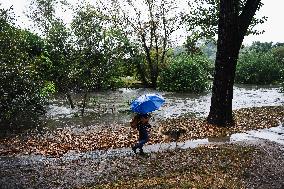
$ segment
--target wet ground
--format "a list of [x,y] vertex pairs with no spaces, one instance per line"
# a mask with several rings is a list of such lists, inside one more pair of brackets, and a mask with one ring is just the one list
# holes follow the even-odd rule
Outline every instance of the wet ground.
[[[252,130],[242,133],[237,133],[230,135],[222,137],[210,137],[202,139],[188,140],[180,142],[161,143],[149,145],[144,146],[145,153],[162,152],[170,150],[183,149],[190,149],[202,146],[211,145],[233,143],[242,142],[246,142],[267,141],[271,142],[276,143],[284,148],[284,128],[282,123],[279,123],[279,126],[264,129]],[[128,156],[134,154],[130,148],[115,148],[117,149],[102,150],[98,150],[86,152],[81,152],[79,153],[74,150],[72,150],[62,156],[58,158],[54,158],[41,155],[17,155],[14,157],[6,157],[0,156],[0,166],[5,164],[6,161],[10,161],[11,165],[12,163],[17,162],[24,165],[27,164],[36,164],[40,162],[51,163],[59,161],[62,162],[74,161],[83,158],[101,160],[107,158]]]
[[126,149],[123,151],[94,153],[76,154],[66,154],[66,156],[59,158],[33,157],[15,157],[11,160],[7,161],[2,157],[0,161],[1,168],[0,177],[1,188],[5,189],[18,188],[39,188],[43,189],[48,188],[97,188],[100,184],[100,188],[171,188],[179,186],[182,183],[183,188],[192,188],[196,187],[211,188],[233,188],[282,189],[284,181],[284,162],[283,160],[284,150],[283,146],[263,140],[256,140],[243,143],[208,145],[199,148],[150,153],[148,157],[140,157],[135,155]]
[[[147,165],[147,160],[139,159],[128,147],[135,138],[127,125],[131,115],[128,109],[130,101],[138,95],[148,92],[156,92],[143,89],[134,90],[122,89],[114,92],[92,94],[97,98],[93,100],[94,108],[87,109],[87,116],[83,119],[77,116],[79,109],[72,110],[68,108],[63,100],[55,100],[54,104],[50,106],[48,117],[50,124],[44,135],[37,135],[37,138],[31,138],[22,140],[18,137],[12,139],[16,141],[8,146],[4,146],[5,141],[0,142],[0,188],[70,188],[96,185],[117,181],[117,178],[131,178],[137,174],[133,171],[142,171],[142,175],[153,171]],[[221,130],[208,125],[204,126],[202,121],[190,120],[186,118],[192,114],[198,117],[203,117],[209,112],[210,94],[199,95],[170,93],[161,93],[166,99],[166,105],[154,113],[152,124],[156,124],[154,132],[156,140],[145,146],[145,150],[153,161],[166,161],[163,157],[172,152],[177,159],[184,153],[191,155],[191,150],[206,147],[205,152],[210,151],[212,146],[218,146],[240,144],[244,146],[252,144],[264,153],[251,153],[255,159],[251,163],[253,168],[247,180],[243,177],[246,188],[282,188],[284,161],[278,158],[284,156],[284,129],[283,124],[284,120],[283,111],[284,100],[283,95],[278,88],[272,87],[237,86],[235,87],[234,110],[244,107],[281,106],[275,107],[245,109],[236,114],[237,123],[235,127]],[[164,143],[156,133],[158,126],[163,125],[188,125],[188,132],[180,142]],[[199,157],[184,160],[188,163],[198,162]],[[138,167],[133,166],[137,161],[141,163]],[[117,141],[123,142],[116,146]],[[61,152],[53,156],[54,152]],[[170,121],[166,118],[175,118]],[[51,136],[54,129],[55,135]],[[100,135],[106,138],[96,137]],[[130,170],[130,176],[126,172]],[[8,138],[6,143],[11,142]],[[110,142],[107,146],[105,141]],[[95,143],[100,143],[97,147]]]

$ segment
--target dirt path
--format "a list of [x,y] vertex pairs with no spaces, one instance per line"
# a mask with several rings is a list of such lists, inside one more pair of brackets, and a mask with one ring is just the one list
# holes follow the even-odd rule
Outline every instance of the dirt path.
[[[85,128],[59,128],[53,131],[48,130],[41,133],[37,132],[27,134],[22,136],[18,135],[4,138],[0,138],[0,156],[5,156],[10,155],[14,156],[20,154],[36,154],[54,157],[59,157],[70,151],[85,152],[100,150],[104,150],[116,148],[131,147],[137,140],[137,129],[131,129],[129,125],[118,125],[106,126],[99,128],[96,126]],[[172,119],[168,119],[155,124],[151,132],[151,141],[147,144],[157,144],[162,142],[163,138],[162,136],[158,134],[158,129],[161,125],[166,131],[175,128],[183,128],[187,131],[180,139],[180,141],[209,138],[226,137],[236,133],[242,133],[252,130],[268,128],[278,126],[280,122],[284,123],[284,106],[270,107],[258,107],[241,109],[234,111],[235,124],[229,127],[218,127],[208,124],[203,118],[189,117],[180,117]]]
[[[88,187],[95,188],[99,186],[103,188],[163,188],[162,185],[171,187],[176,186],[202,187],[219,188],[223,187],[228,188],[268,188],[275,189],[284,187],[284,146],[263,140],[253,141],[255,142],[202,146],[194,149],[178,150],[173,150],[166,152],[151,153],[148,157],[141,157],[133,155],[131,152],[122,152],[123,156],[121,154],[87,158],[83,156],[75,158],[50,158],[28,157],[0,158],[0,185],[2,189],[25,188],[79,188]],[[167,182],[172,179],[171,183]]]
[[251,162],[250,169],[247,176],[246,181],[247,188],[269,189],[283,189],[284,187],[284,146],[275,144],[277,143],[272,143],[265,141],[260,143],[257,143],[255,147],[260,150],[260,153],[255,154],[254,160]]

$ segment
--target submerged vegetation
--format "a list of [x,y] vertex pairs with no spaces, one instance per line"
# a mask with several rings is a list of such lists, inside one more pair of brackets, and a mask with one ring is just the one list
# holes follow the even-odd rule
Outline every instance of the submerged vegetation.
[[158,89],[166,91],[189,92],[197,93],[204,92],[209,86],[209,80],[211,68],[213,67],[213,63],[208,60],[205,56],[200,56],[196,55],[193,57],[183,54],[174,57],[169,66],[163,69],[160,74],[158,82]]

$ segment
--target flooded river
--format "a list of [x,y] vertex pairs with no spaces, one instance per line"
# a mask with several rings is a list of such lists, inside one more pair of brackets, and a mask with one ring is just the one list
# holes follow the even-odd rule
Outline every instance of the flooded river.
[[[77,102],[77,108],[73,109],[69,108],[65,98],[59,98],[53,99],[51,105],[48,106],[47,119],[50,127],[60,127],[69,126],[78,127],[91,126],[99,124],[103,124],[112,125],[117,123],[122,124],[127,123],[132,116],[129,107],[130,102],[140,95],[147,93],[160,93],[165,99],[165,103],[160,110],[153,112],[153,116],[156,120],[153,121],[169,118],[171,118],[187,114],[195,114],[193,115],[204,117],[208,115],[210,107],[211,95],[211,91],[200,94],[185,93],[163,92],[150,89],[129,89],[124,88],[113,91],[108,91],[93,93],[89,94],[90,100],[86,109],[86,113],[83,119],[80,115],[80,109],[78,105],[81,100],[82,100],[80,95],[74,95],[73,97],[75,102]],[[249,107],[274,106],[284,105],[284,93],[281,93],[280,88],[275,86],[235,85],[234,90],[233,109],[236,109]]]

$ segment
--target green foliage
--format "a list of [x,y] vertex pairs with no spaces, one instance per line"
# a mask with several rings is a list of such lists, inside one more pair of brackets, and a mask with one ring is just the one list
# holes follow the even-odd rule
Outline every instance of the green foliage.
[[169,91],[190,92],[194,92],[198,93],[206,90],[209,84],[208,83],[209,70],[208,69],[212,63],[208,59],[203,56],[196,56],[192,57],[182,54],[173,59],[169,66],[161,71],[160,76],[158,82],[158,88],[162,90]]
[[46,74],[47,78],[46,79],[55,83],[56,87],[62,92],[68,92],[72,87],[72,83],[75,76],[72,71],[74,68],[74,64],[72,64],[73,58],[73,50],[70,39],[71,33],[66,27],[64,23],[60,19],[52,22],[50,27],[47,33],[46,40],[46,48],[48,53],[45,53],[46,58],[42,57],[42,58],[47,60],[45,62],[47,70],[44,70],[48,73]]
[[72,29],[75,35],[75,41],[78,45],[79,51],[76,52],[77,72],[81,82],[80,86],[88,90],[96,88],[115,88],[121,84],[120,78],[124,62],[123,57],[126,53],[127,49],[128,40],[119,29],[111,28],[107,27],[108,21],[100,12],[96,7],[86,4],[78,10],[72,24]]
[[25,47],[25,51],[27,52],[30,57],[33,57],[41,55],[41,54],[44,50],[44,42],[41,37],[30,32],[30,31],[25,30],[23,31],[22,32],[23,38],[26,39],[22,42],[25,43],[21,46]]
[[[136,67],[137,75],[143,84],[144,86],[156,88],[157,86],[157,78],[159,74],[159,70],[164,66],[167,58],[167,52],[171,46],[172,39],[171,36],[174,32],[178,30],[180,26],[180,19],[179,12],[181,11],[177,6],[177,2],[172,0],[150,1],[142,1],[129,0],[125,1],[112,1],[109,4],[104,2],[101,10],[104,14],[111,22],[111,26],[114,28],[118,28],[123,31],[123,33],[132,43],[133,48],[135,45],[136,50],[134,49],[128,55],[133,58],[133,62]],[[136,58],[136,55],[142,57],[138,62]]]
[[56,91],[56,87],[54,83],[49,81],[47,81],[44,85],[40,92],[40,95],[43,97],[49,97],[50,95],[55,93]]
[[237,66],[236,71],[236,76],[235,80],[237,83],[252,84],[271,84],[280,82],[281,78],[281,69],[283,69],[283,65],[281,65],[273,55],[270,51],[265,53],[253,51],[250,51],[240,55]]
[[254,42],[253,42],[251,46],[249,48],[250,51],[254,51],[258,53],[265,53],[270,51],[273,47],[273,43],[271,42],[262,42],[256,41]]
[[284,45],[282,46],[274,47],[272,50],[272,52],[274,56],[277,60],[279,63],[284,64]]
[[[182,20],[186,23],[187,29],[191,34],[190,37],[193,40],[197,41],[201,39],[214,39],[218,31],[218,17],[219,13],[220,1],[218,0],[195,0],[190,2],[188,7],[189,13],[183,13]],[[268,18],[264,16],[258,19],[255,15],[250,25],[248,30],[247,35],[251,34],[256,35],[262,34],[265,31],[259,31],[254,29],[256,25],[264,23]],[[238,5],[239,7],[239,15],[240,15],[244,7],[246,0],[240,0]],[[263,4],[257,9],[259,9]]]
[[122,87],[124,87],[124,83],[122,79],[118,77],[109,77],[108,79],[103,82],[102,88],[105,89],[116,89]]
[[34,64],[34,59],[41,51],[40,38],[27,31],[20,30],[16,28],[6,19],[8,12],[1,10],[0,19],[1,24],[0,39],[1,46],[0,47],[0,110],[0,128],[14,128],[24,126],[33,126],[38,125],[39,117],[44,114],[44,109],[43,107],[45,100],[40,94],[42,81],[41,81],[37,74],[36,66]]
[[280,63],[282,65],[281,70],[281,80],[282,90],[284,93],[284,46],[282,46],[280,47],[275,49],[275,51],[273,51],[274,55],[276,58]]
[[[43,53],[39,56],[35,60],[39,73],[44,81],[47,81],[53,83],[58,91],[68,94],[70,90],[74,89],[74,84],[77,78],[75,74],[77,73],[75,64],[73,63],[74,57],[74,47],[72,43],[72,33],[63,21],[63,20],[55,16],[55,12],[56,6],[61,6],[62,10],[64,7],[62,6],[65,2],[57,0],[49,0],[45,1],[41,0],[31,0],[29,10],[29,17],[34,21],[35,25],[41,30],[44,37],[44,46]],[[71,107],[73,107],[72,99],[68,97]]]
[[184,42],[184,46],[186,50],[187,54],[190,54],[188,55],[193,54],[193,55],[196,54],[194,55],[202,54],[202,53],[201,49],[197,46],[197,40],[199,39],[192,38],[189,36],[188,36],[185,43]]
[[281,68],[280,72],[281,74],[281,80],[282,90],[284,93],[284,45],[283,43],[281,44],[275,44],[273,50],[272,48],[272,52],[278,63],[280,64]]

